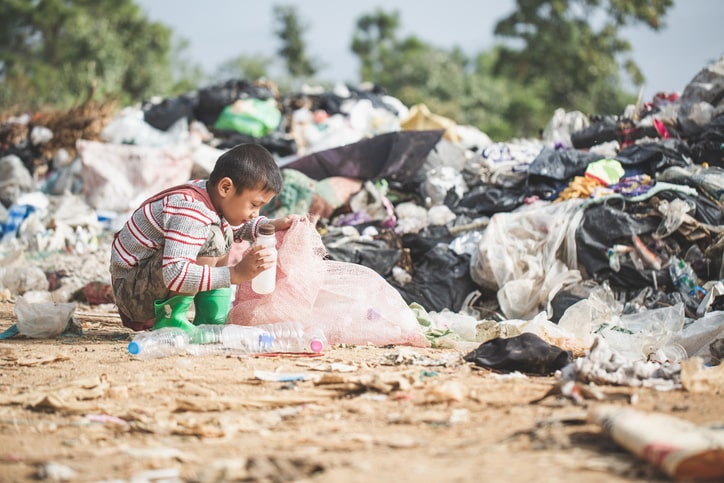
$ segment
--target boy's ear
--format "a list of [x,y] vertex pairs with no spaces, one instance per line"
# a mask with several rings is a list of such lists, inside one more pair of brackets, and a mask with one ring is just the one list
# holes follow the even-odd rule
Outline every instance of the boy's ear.
[[220,196],[224,197],[233,195],[235,191],[234,182],[228,177],[224,177],[218,182],[217,186],[217,190]]

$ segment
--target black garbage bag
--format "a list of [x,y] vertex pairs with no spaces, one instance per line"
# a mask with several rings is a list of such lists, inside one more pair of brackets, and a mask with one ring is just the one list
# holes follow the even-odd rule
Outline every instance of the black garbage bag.
[[327,258],[337,261],[353,263],[365,266],[384,276],[388,275],[401,258],[401,251],[397,249],[389,247],[386,242],[379,240],[358,240],[336,245],[330,244],[323,238],[327,252]]
[[549,375],[571,363],[573,359],[572,353],[550,344],[534,333],[525,333],[511,338],[496,338],[481,344],[478,348],[464,356],[465,362],[471,362],[480,367],[508,373],[513,372],[519,372],[536,375]]
[[657,197],[670,202],[676,199],[682,199],[696,207],[692,215],[697,221],[710,225],[719,226],[724,224],[724,213],[722,204],[706,196],[704,188],[701,186],[688,180],[682,179],[680,184],[685,185],[690,184],[701,193],[699,196],[693,196],[689,194],[675,190],[663,190],[656,194]]
[[469,270],[470,254],[458,254],[448,247],[447,243],[437,238],[426,239],[424,236],[408,234],[403,237],[403,246],[408,249],[413,263],[412,272],[412,280],[403,285],[390,277],[387,281],[395,287],[408,304],[416,302],[428,311],[439,312],[446,308],[455,312],[460,311],[468,294],[478,289],[477,285],[471,279]]
[[157,129],[165,131],[182,118],[186,118],[189,123],[194,119],[194,112],[198,99],[197,93],[192,93],[171,98],[167,98],[157,103],[147,101],[142,104],[141,108],[144,114],[144,118],[145,122]]
[[295,140],[278,130],[273,131],[266,135],[261,137],[256,137],[235,131],[210,128],[208,129],[214,136],[218,143],[216,147],[220,149],[229,149],[239,144],[246,143],[253,143],[260,144],[271,152],[283,157],[297,153],[298,147]]
[[401,180],[414,179],[426,159],[427,155],[443,135],[444,130],[429,130],[427,131],[397,131],[382,134],[353,143],[309,154],[286,164],[282,167],[296,169],[314,180],[319,180],[334,176],[341,176],[366,180],[389,178],[393,180]]
[[526,190],[529,195],[537,195],[544,199],[549,199],[556,193],[567,186],[571,178],[584,174],[588,164],[603,158],[602,154],[591,153],[573,149],[555,149],[548,147],[544,147],[529,167],[526,182]]
[[342,108],[344,103],[350,100],[369,100],[374,108],[381,108],[389,111],[396,115],[400,114],[396,108],[385,101],[384,97],[386,93],[382,87],[378,85],[374,85],[371,89],[361,89],[347,83],[346,87],[348,95],[341,95],[334,91],[327,91],[315,96],[306,96],[314,98],[312,108],[324,110],[331,115],[338,114],[344,114]]
[[618,121],[615,117],[610,116],[594,121],[588,126],[580,130],[571,133],[571,142],[574,148],[579,149],[585,149],[607,142],[613,141],[617,139],[617,133],[619,129],[618,125]]
[[710,123],[703,127],[701,132],[689,140],[691,151],[694,161],[698,164],[708,163],[711,166],[724,167],[724,115],[720,115],[713,119]]
[[203,88],[198,91],[198,101],[194,113],[196,119],[208,126],[213,126],[224,108],[239,99],[253,98],[263,100],[274,96],[274,92],[269,88],[244,79],[232,79],[223,83]]
[[587,127],[571,134],[571,141],[574,148],[579,149],[586,149],[606,142],[615,141],[622,145],[627,145],[646,137],[658,138],[659,134],[654,125],[642,125],[638,124],[631,119],[623,118],[614,118],[610,116],[597,120]]
[[445,199],[445,203],[457,215],[466,215],[474,218],[482,216],[491,216],[499,212],[510,212],[523,204],[526,196],[526,190],[515,187],[505,188],[492,185],[486,184],[475,186],[470,190],[458,201],[453,204],[455,205],[450,207],[448,198]]
[[621,150],[616,156],[616,159],[620,161],[625,171],[627,176],[644,173],[652,176],[659,172],[671,167],[683,167],[690,166],[692,163],[690,150],[686,142],[678,139],[663,139],[655,142],[642,143],[633,145]]
[[668,271],[664,269],[654,272],[641,273],[632,264],[622,263],[618,272],[611,268],[608,256],[608,249],[619,242],[629,244],[633,235],[642,235],[654,232],[660,224],[661,218],[652,212],[643,214],[639,213],[629,213],[623,209],[624,202],[612,202],[603,204],[590,206],[585,212],[575,236],[579,263],[583,266],[590,277],[597,281],[610,280],[612,284],[619,288],[636,289],[655,284],[651,276],[656,276],[658,286],[669,285],[671,281]]
[[33,146],[28,142],[15,146],[10,146],[6,149],[2,149],[0,145],[0,158],[13,155],[18,157],[31,175],[42,168],[48,168],[49,160],[44,159],[36,147]]
[[550,303],[552,311],[551,322],[558,323],[565,312],[569,307],[584,299],[588,299],[594,291],[599,285],[596,281],[589,279],[565,286],[558,291],[553,298]]

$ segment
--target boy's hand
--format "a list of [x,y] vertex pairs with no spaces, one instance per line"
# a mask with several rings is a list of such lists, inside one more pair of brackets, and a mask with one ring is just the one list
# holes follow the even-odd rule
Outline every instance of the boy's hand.
[[270,223],[275,227],[275,231],[279,231],[288,230],[291,226],[293,222],[297,215],[287,215],[286,217],[271,220]]
[[253,246],[236,265],[230,267],[230,280],[231,284],[236,284],[247,281],[252,279],[265,270],[273,267],[275,259],[270,249],[262,246]]
[[287,230],[291,227],[292,223],[296,220],[301,220],[306,219],[316,224],[318,217],[311,215],[287,215],[286,217],[271,220],[270,223],[275,227],[275,231],[280,231]]

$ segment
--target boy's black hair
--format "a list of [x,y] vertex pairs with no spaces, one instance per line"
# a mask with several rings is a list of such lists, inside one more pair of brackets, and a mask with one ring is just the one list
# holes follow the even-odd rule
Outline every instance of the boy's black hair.
[[245,190],[256,189],[277,193],[281,192],[283,185],[283,180],[281,172],[275,160],[269,151],[261,145],[249,143],[235,146],[219,156],[212,171],[209,176],[208,182],[212,187],[225,177],[230,178],[234,184],[236,193],[239,194]]

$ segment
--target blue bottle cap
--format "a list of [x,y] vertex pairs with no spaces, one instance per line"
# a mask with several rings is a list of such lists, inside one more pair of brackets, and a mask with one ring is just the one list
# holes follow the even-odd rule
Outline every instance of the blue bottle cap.
[[128,345],[128,349],[129,353],[133,355],[137,355],[141,350],[141,348],[137,342],[135,341],[131,341]]

